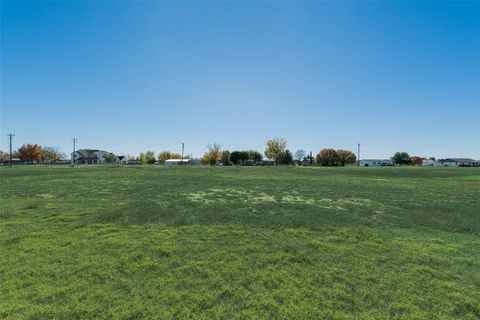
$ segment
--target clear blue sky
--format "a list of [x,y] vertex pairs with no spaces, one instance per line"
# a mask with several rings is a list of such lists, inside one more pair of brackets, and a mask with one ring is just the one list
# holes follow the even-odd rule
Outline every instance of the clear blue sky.
[[344,148],[356,151],[356,142],[362,142],[362,158],[388,158],[396,151],[408,151],[411,155],[480,158],[480,2],[120,2],[13,2],[1,1],[1,150],[7,150],[6,133],[15,133],[14,148],[26,143],[59,146],[66,152],[71,152],[71,137],[78,137],[80,148],[101,148],[121,154],[168,150],[179,151],[181,142],[186,142],[186,152],[199,156],[206,150],[206,145],[217,141],[228,149],[257,149],[263,152],[266,139],[283,136],[292,152],[300,148],[316,153],[324,147]]

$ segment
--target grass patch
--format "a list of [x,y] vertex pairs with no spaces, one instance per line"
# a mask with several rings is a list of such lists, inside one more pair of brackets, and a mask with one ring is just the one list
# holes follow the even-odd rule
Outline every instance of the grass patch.
[[478,169],[458,168],[186,168],[90,166],[70,168],[5,168],[0,170],[0,319],[52,319],[112,318],[279,319],[478,319],[480,290],[480,173]]

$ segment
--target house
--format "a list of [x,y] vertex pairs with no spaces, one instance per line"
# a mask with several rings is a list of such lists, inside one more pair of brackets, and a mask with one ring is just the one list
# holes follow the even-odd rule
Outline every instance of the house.
[[189,161],[189,159],[167,159],[169,160],[165,160],[165,166],[182,165],[187,165]]
[[128,164],[128,158],[126,156],[120,155],[122,156],[117,156],[118,158],[118,163],[121,164]]
[[431,159],[424,159],[422,162],[422,166],[441,166],[441,165],[438,161]]
[[442,159],[438,160],[438,164],[441,166],[466,167],[476,167],[480,166],[480,161],[478,161],[468,158],[445,158],[447,159]]
[[89,149],[80,149],[72,153],[72,163],[79,164],[101,164],[106,162],[106,157],[110,155],[111,155],[111,153],[103,150]]
[[363,159],[359,161],[359,166],[371,167],[374,166],[392,166],[394,165],[392,161],[387,159]]
[[193,158],[189,159],[188,163],[189,165],[198,166],[202,165],[202,159],[196,158]]

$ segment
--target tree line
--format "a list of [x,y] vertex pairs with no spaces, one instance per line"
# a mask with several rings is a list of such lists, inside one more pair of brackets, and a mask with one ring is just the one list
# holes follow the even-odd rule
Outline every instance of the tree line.
[[[391,158],[391,159],[394,164],[401,165],[411,165],[413,166],[418,165],[422,165],[423,161],[427,159],[425,157],[417,156],[411,156],[406,152],[396,152]],[[433,161],[437,160],[434,157],[430,157],[429,160],[433,160]]]
[[[256,150],[223,150],[219,143],[214,143],[207,146],[207,150],[202,158],[202,163],[206,165],[257,165],[264,162],[264,156],[276,165],[286,165],[299,164],[327,166],[342,166],[355,164],[357,161],[356,155],[351,151],[347,150],[336,150],[331,148],[321,149],[314,158],[311,152],[308,155],[305,150],[300,149],[293,154],[287,147],[287,141],[282,138],[274,138],[266,142],[264,154]],[[25,162],[48,163],[56,163],[65,160],[66,156],[58,147],[45,146],[41,146],[37,144],[24,144],[17,150],[13,152],[12,157],[17,158]],[[135,161],[141,164],[164,164],[167,159],[179,159],[183,156],[179,153],[173,152],[165,150],[156,155],[154,151],[147,151],[142,153],[137,157],[128,155],[126,156],[129,161]],[[411,156],[406,152],[396,152],[391,158],[392,163],[399,165],[421,165],[425,157]],[[113,154],[109,154],[105,156],[106,163],[115,163],[119,159]],[[0,151],[0,162],[8,162],[10,157],[8,153]],[[182,159],[188,159],[192,156],[186,155]]]
[[[305,164],[309,165],[318,164],[324,166],[341,166],[350,165],[356,163],[356,157],[353,152],[346,150],[322,149],[314,158],[312,154],[307,154],[305,150],[300,149],[293,154],[287,147],[287,140],[280,138],[274,138],[266,142],[266,146],[264,152],[266,158],[272,160],[274,164],[279,165]],[[207,146],[208,150],[204,155],[202,159],[204,164],[214,165],[218,164],[227,165],[246,165],[250,164],[255,165],[263,161],[263,156],[260,152],[255,150],[237,151],[222,150],[220,144],[215,143],[212,145]]]
[[[24,144],[17,150],[12,153],[12,158],[17,158],[25,162],[32,162],[43,163],[47,162],[52,163],[56,163],[60,161],[65,160],[66,156],[63,152],[61,152],[59,147],[43,146],[36,144]],[[9,153],[4,152],[0,150],[0,162],[5,162],[9,161],[10,157]]]

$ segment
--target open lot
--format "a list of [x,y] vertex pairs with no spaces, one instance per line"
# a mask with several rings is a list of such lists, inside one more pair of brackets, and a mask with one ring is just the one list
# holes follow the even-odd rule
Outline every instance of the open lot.
[[156,166],[85,166],[81,167],[35,167],[1,168],[0,173],[0,318],[24,319],[124,318],[263,319],[479,319],[480,313],[480,168],[358,168],[234,167],[165,168]]

